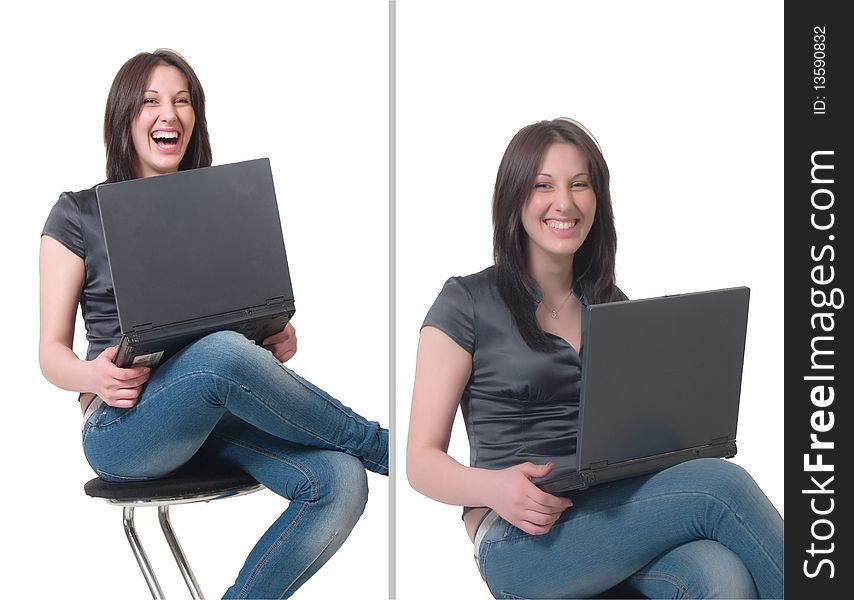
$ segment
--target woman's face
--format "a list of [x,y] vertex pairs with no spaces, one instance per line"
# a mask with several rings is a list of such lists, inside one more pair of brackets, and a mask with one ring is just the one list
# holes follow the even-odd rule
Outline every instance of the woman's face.
[[180,70],[170,65],[158,65],[152,72],[144,93],[143,103],[131,126],[132,139],[137,156],[136,174],[139,178],[176,172],[186,150],[193,131],[195,116],[190,100],[189,88],[186,78]]
[[574,143],[553,143],[547,149],[535,179],[534,186],[522,209],[522,223],[528,237],[527,246],[529,261],[563,262],[574,255],[586,238],[594,221],[596,210],[596,198],[592,185],[586,158]]

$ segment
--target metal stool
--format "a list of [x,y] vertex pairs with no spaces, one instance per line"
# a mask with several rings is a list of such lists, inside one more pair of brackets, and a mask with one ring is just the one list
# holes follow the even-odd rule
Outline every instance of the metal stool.
[[222,498],[244,495],[258,491],[264,487],[249,475],[234,470],[217,472],[197,471],[178,472],[163,479],[115,483],[96,478],[84,484],[84,492],[91,497],[104,499],[107,503],[123,507],[123,522],[126,536],[153,598],[163,599],[163,593],[140,541],[134,525],[134,511],[135,507],[158,506],[158,515],[161,528],[192,597],[199,600],[204,597],[172,528],[169,517],[169,506],[176,504],[206,502]]

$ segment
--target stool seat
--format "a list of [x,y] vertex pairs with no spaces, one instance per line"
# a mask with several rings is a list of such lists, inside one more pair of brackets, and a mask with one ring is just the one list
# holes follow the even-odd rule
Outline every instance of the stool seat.
[[84,491],[88,496],[102,499],[111,504],[123,507],[123,526],[128,541],[153,598],[163,598],[163,593],[139,538],[134,521],[134,508],[150,506],[158,508],[158,518],[161,528],[192,597],[199,600],[204,597],[176,536],[170,520],[169,509],[170,505],[202,502],[248,494],[261,490],[264,486],[247,474],[229,467],[215,468],[189,465],[164,478],[139,481],[127,481],[113,482],[95,478],[84,484]]
[[88,496],[103,499],[112,504],[155,505],[160,503],[173,504],[203,501],[248,493],[262,487],[253,477],[240,471],[205,472],[189,471],[179,471],[164,478],[140,481],[113,482],[95,478],[84,484],[84,491]]

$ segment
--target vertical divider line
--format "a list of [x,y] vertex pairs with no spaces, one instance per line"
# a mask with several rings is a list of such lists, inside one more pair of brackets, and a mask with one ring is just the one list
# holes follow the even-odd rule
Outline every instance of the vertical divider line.
[[389,7],[389,505],[389,538],[388,542],[389,560],[389,573],[388,592],[390,600],[396,598],[395,583],[396,557],[395,530],[396,496],[396,417],[396,334],[395,323],[396,307],[395,278],[396,266],[395,262],[396,230],[395,224],[396,188],[396,88],[395,84],[396,66],[396,7],[395,0],[389,0]]

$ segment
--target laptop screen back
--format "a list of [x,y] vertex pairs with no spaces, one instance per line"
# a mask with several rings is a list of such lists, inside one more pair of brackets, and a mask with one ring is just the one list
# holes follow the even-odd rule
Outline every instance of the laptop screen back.
[[582,354],[582,396],[579,428],[578,467],[582,469],[646,457],[652,455],[706,445],[720,438],[735,440],[748,313],[749,289],[745,287],[591,306],[585,312],[586,326]]
[[154,327],[260,306],[277,297],[292,300],[293,296],[269,159],[254,160],[99,186],[96,190],[100,208],[122,331],[127,332],[149,322]]

